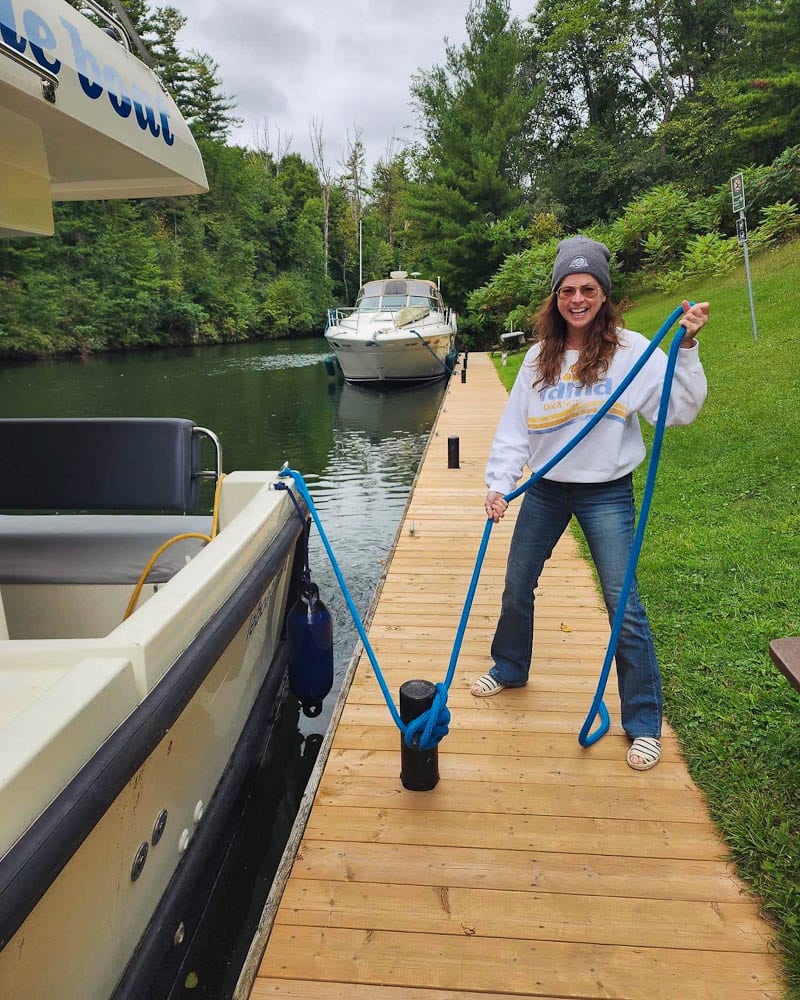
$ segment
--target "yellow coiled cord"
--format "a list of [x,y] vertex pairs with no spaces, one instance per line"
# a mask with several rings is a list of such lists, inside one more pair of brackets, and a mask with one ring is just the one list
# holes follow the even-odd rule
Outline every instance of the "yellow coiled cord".
[[144,585],[155,564],[165,550],[178,541],[195,538],[208,543],[218,534],[219,514],[219,501],[222,481],[225,475],[220,475],[217,481],[215,490],[211,531],[210,535],[197,532],[185,532],[172,537],[159,546],[148,561],[141,574],[132,594],[123,617],[123,622],[133,613]]

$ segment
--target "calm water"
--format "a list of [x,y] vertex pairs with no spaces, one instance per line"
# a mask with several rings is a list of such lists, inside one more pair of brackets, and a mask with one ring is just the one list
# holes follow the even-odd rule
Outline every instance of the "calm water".
[[[0,416],[182,416],[211,429],[222,439],[223,469],[278,469],[286,460],[305,477],[359,612],[366,612],[389,553],[419,461],[442,397],[444,383],[389,392],[360,389],[331,381],[322,362],[329,352],[322,338],[287,342],[225,346],[0,367]],[[281,766],[263,768],[250,806],[237,835],[227,881],[215,898],[207,923],[190,958],[188,987],[175,996],[224,1000],[231,993],[330,716],[336,685],[321,716],[310,721],[300,714],[294,699],[289,699],[279,719]],[[312,575],[334,617],[336,678],[340,681],[358,637],[316,532],[312,527],[310,558]]]

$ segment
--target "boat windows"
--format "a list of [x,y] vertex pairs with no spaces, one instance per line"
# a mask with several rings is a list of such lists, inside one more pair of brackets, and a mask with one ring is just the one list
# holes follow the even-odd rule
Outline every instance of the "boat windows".
[[379,310],[380,302],[379,296],[363,296],[358,303],[358,312],[371,312]]
[[423,306],[433,311],[440,311],[442,308],[440,299],[434,285],[428,281],[389,279],[391,280],[369,282],[362,287],[356,306],[358,312],[396,311],[407,306]]

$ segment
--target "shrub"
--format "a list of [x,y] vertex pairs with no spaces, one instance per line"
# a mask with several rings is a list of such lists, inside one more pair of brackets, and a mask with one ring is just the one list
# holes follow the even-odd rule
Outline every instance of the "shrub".
[[740,250],[737,239],[721,236],[715,232],[693,237],[683,253],[678,267],[660,276],[655,283],[661,291],[672,291],[690,277],[721,275],[732,269],[738,261]]
[[797,205],[792,200],[780,202],[768,206],[761,211],[762,219],[762,224],[749,235],[748,246],[755,252],[780,243],[795,237],[800,229],[800,216]]
[[677,261],[694,235],[714,230],[718,221],[717,207],[707,199],[694,200],[676,184],[668,183],[653,188],[628,205],[611,227],[610,239],[626,270],[634,270],[644,264],[648,237],[658,234],[658,253],[662,263],[667,260]]
[[293,333],[310,331],[313,325],[313,318],[309,304],[309,294],[303,277],[295,273],[285,273],[273,280],[267,287],[261,311],[261,318],[265,328],[265,332],[268,337],[284,336]]

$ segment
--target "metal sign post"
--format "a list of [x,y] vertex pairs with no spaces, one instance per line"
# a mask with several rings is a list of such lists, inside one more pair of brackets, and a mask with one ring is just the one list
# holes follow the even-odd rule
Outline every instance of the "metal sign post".
[[737,237],[742,246],[743,250],[752,327],[754,341],[758,341],[758,335],[750,269],[747,236],[747,225],[745,213],[745,194],[743,174],[739,173],[733,176],[730,181],[733,212],[738,215],[736,222]]

